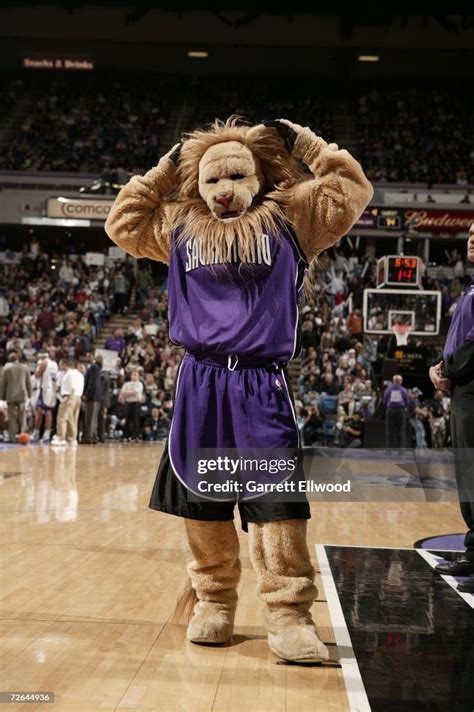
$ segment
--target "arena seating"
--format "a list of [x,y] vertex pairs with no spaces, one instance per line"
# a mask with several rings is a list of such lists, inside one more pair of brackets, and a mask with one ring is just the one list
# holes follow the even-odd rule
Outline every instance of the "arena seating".
[[[133,173],[144,170],[155,162],[162,150],[161,138],[169,117],[170,107],[176,99],[179,83],[158,77],[154,79],[152,89],[148,82],[81,77],[72,82],[67,78],[60,79],[24,80],[21,94],[23,105],[19,116],[21,120],[13,125],[1,151],[2,169],[38,171],[76,171],[84,173],[100,173],[118,169]],[[15,111],[15,103],[9,109]]]
[[472,106],[469,98],[463,90],[452,86],[448,90],[439,85],[435,87],[414,86],[386,87],[374,87],[359,96],[357,133],[360,142],[359,157],[371,181],[421,182],[430,185],[437,183],[453,183],[464,185],[474,182],[474,144],[472,126]]
[[[38,351],[48,349],[55,359],[73,357],[86,363],[96,347],[112,349],[108,337],[112,328],[119,360],[110,373],[111,384],[106,436],[114,439],[127,438],[124,406],[117,396],[133,370],[137,370],[143,383],[145,397],[141,407],[140,437],[145,440],[163,440],[169,431],[175,380],[182,354],[168,342],[166,280],[155,283],[147,262],[128,263],[125,269],[89,266],[81,256],[57,259],[43,250],[34,240],[1,269],[0,314],[0,359],[4,364],[11,349],[19,350],[34,373]],[[311,297],[301,308],[302,357],[293,364],[297,422],[305,445],[331,444],[341,447],[358,447],[363,441],[364,421],[374,415],[382,389],[382,365],[388,349],[387,337],[376,340],[362,333],[361,307],[363,288],[374,285],[375,263],[365,255],[349,255],[334,249],[324,253],[321,270],[312,276]],[[413,438],[420,421],[429,442],[446,445],[449,435],[447,402],[413,393],[413,408],[421,406],[412,416]],[[462,289],[463,277],[438,280],[426,275],[424,286],[443,290],[443,322],[449,322],[454,302]],[[110,318],[117,310],[116,277],[118,273],[126,275],[128,291],[122,307],[123,316]],[[352,436],[360,428],[361,438]],[[368,260],[368,269],[362,270]]]
[[260,78],[227,78],[222,82],[195,77],[145,76],[140,80],[97,75],[76,77],[74,83],[65,78],[29,77],[4,82],[3,104],[4,127],[0,143],[0,162],[4,170],[66,171],[118,176],[118,182],[124,182],[128,174],[146,171],[186,131],[234,113],[254,122],[283,116],[310,127],[329,141],[335,140],[356,154],[372,181],[412,182],[466,185],[474,181],[474,144],[469,94],[455,87],[390,85],[353,85],[343,98],[334,86],[314,83],[307,78],[293,79],[282,97],[281,78],[266,78],[263,90]]

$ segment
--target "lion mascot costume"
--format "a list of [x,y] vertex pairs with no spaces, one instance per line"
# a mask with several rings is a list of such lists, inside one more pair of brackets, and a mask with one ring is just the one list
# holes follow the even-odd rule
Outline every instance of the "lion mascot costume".
[[[190,642],[206,644],[226,643],[232,637],[240,572],[239,541],[232,517],[236,501],[191,501],[187,476],[187,452],[201,448],[294,448],[300,441],[285,368],[298,349],[298,302],[309,263],[349,231],[372,198],[373,190],[359,163],[347,152],[315,135],[310,129],[282,119],[253,126],[231,119],[190,133],[143,176],[134,176],[118,195],[104,227],[111,240],[134,257],[160,260],[168,265],[169,334],[171,342],[186,349],[177,380],[172,424],[149,504],[153,509],[183,517],[193,561],[187,566],[195,603],[186,634]],[[317,592],[306,537],[309,503],[305,501],[266,501],[237,498],[243,529],[248,532],[250,556],[265,609],[269,648],[286,661],[320,663],[328,659],[328,650],[319,638],[310,611]]]

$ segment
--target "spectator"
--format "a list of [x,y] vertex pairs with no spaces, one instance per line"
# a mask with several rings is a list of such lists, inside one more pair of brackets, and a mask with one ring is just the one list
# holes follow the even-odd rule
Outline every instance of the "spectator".
[[363,430],[363,418],[360,412],[354,412],[352,416],[349,417],[342,423],[339,435],[338,442],[339,445],[344,448],[357,448],[362,446]]
[[408,403],[408,391],[402,386],[403,378],[399,375],[394,375],[392,379],[392,383],[386,388],[383,399],[384,404],[386,408],[385,425],[385,433],[386,447],[391,448],[406,448],[406,414]]
[[338,383],[334,376],[333,372],[327,372],[323,375],[320,392],[330,396],[334,396],[338,395],[339,389]]
[[110,408],[111,402],[111,392],[110,375],[108,371],[103,368],[100,373],[101,389],[101,399],[98,417],[98,440],[102,443],[106,441],[106,422],[108,409]]
[[341,423],[347,415],[352,416],[354,408],[355,400],[350,380],[349,378],[345,378],[343,389],[338,395],[338,415]]
[[416,448],[424,448],[428,447],[426,437],[425,422],[429,416],[429,411],[425,408],[421,407],[420,397],[423,391],[416,387],[408,390],[408,397],[409,397],[407,409],[408,419],[414,435],[415,443]]
[[53,314],[49,306],[45,305],[39,314],[36,321],[36,325],[38,329],[40,329],[43,335],[47,335],[55,329],[55,319]]
[[114,278],[114,313],[118,313],[122,314],[127,311],[128,305],[128,297],[130,285],[121,269],[117,271]]
[[162,409],[155,407],[151,409],[151,413],[149,417],[145,419],[143,434],[143,439],[146,441],[160,441],[164,440],[168,437],[171,423],[171,420],[167,417]]
[[153,279],[150,272],[149,268],[145,265],[141,263],[138,269],[136,279],[136,287],[138,291],[139,303],[140,307],[143,308],[145,303],[145,300],[148,294],[149,289],[153,288]]
[[436,448],[441,448],[445,447],[450,436],[450,422],[449,418],[451,409],[450,398],[440,391],[435,391],[433,398],[427,406],[429,413],[429,423],[431,435],[431,447]]
[[7,300],[5,296],[0,294],[0,319],[7,318],[10,312],[10,308]]
[[74,271],[72,267],[70,262],[67,260],[63,262],[59,271],[59,278],[64,282],[66,286],[73,282],[74,276]]
[[362,315],[360,309],[354,309],[350,315],[348,319],[347,327],[351,337],[360,340],[362,337],[363,328]]
[[116,351],[119,355],[123,355],[125,349],[126,343],[123,337],[123,331],[120,327],[113,330],[113,335],[108,337],[105,343],[104,347],[109,350]]
[[60,393],[60,404],[57,416],[56,434],[51,441],[53,445],[64,445],[68,442],[73,445],[77,445],[77,429],[79,416],[84,388],[84,376],[77,368],[76,361],[61,361],[63,373],[61,380]]
[[8,438],[9,442],[14,443],[18,434],[26,431],[25,406],[27,399],[31,398],[32,392],[32,388],[30,374],[28,368],[25,364],[19,362],[19,356],[17,352],[11,352],[9,356],[9,362],[3,369],[0,387],[0,400],[7,402],[8,410]]
[[99,354],[86,371],[85,377],[83,399],[86,405],[84,423],[84,433],[80,443],[87,444],[95,444],[98,440],[98,419],[102,398],[102,386],[100,374],[102,369],[102,358]]
[[302,429],[303,435],[303,443],[305,446],[312,445],[317,441],[318,433],[319,429],[322,428],[323,422],[323,418],[320,413],[319,409],[317,405],[310,405],[306,410],[306,415]]
[[130,440],[137,441],[140,434],[140,414],[141,404],[144,398],[144,391],[143,384],[139,379],[138,371],[135,370],[130,373],[130,381],[125,382],[122,387],[119,396],[119,402],[124,403],[125,407],[126,435],[125,439]]
[[9,442],[8,423],[8,407],[5,401],[0,399],[0,429],[1,437],[3,442],[7,443]]

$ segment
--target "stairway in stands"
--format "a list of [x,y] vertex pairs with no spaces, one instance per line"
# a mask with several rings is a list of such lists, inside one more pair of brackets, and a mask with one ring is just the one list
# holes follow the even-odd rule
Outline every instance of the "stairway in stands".
[[179,104],[176,104],[171,110],[166,125],[164,126],[161,138],[161,144],[163,148],[163,153],[175,145],[180,140],[182,131],[183,121],[187,114],[188,110],[186,103]]
[[134,288],[131,295],[129,309],[125,314],[113,314],[105,323],[96,340],[94,341],[92,346],[93,350],[97,349],[103,349],[107,338],[112,335],[114,330],[117,328],[121,328],[125,333],[135,318],[139,316],[139,312],[136,308],[136,293]]
[[355,108],[349,101],[341,99],[333,108],[332,115],[332,121],[334,132],[335,141],[341,149],[345,149],[357,158],[358,157],[359,141],[360,138],[357,131],[357,117],[355,113]]

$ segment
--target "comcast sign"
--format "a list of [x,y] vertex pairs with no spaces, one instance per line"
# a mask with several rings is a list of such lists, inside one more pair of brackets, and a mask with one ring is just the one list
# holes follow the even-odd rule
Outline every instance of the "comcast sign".
[[113,200],[82,199],[59,197],[57,198],[49,198],[47,201],[47,217],[56,218],[72,218],[77,219],[105,221],[113,203]]

